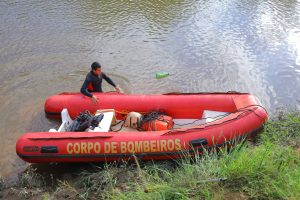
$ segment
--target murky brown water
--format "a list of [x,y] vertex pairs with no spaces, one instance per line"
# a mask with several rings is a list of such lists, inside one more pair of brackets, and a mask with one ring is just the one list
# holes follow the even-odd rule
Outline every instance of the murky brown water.
[[[0,5],[0,136],[0,176],[12,177],[26,166],[15,154],[15,141],[23,132],[44,131],[59,124],[44,117],[43,104],[46,97],[63,91],[78,91],[91,63],[97,60],[103,65],[103,69],[128,93],[154,93],[214,91],[236,91],[249,92],[258,96],[270,112],[280,106],[289,106],[300,109],[298,104],[300,85],[300,2],[295,0],[282,1],[210,0],[197,1],[193,0],[155,0],[151,1],[131,0],[101,1],[97,0],[75,1],[61,1],[1,0]],[[172,76],[157,81],[154,76],[157,71],[168,71]],[[106,83],[106,91],[113,90]]]

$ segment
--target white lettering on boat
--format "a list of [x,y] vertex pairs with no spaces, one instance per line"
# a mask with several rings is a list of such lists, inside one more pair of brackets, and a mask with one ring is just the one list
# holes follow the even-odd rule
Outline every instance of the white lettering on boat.
[[85,154],[100,153],[101,149],[101,146],[99,142],[78,142],[74,143],[68,143],[67,146],[67,150],[68,154]]
[[137,141],[115,142],[106,142],[102,143],[96,142],[77,142],[73,143],[71,142],[67,144],[66,148],[67,154],[96,154],[100,153],[109,154],[113,154],[122,153],[120,154],[129,153],[137,153],[158,152],[162,152],[177,151],[182,150],[182,147],[180,139],[170,139],[168,140],[155,140]]

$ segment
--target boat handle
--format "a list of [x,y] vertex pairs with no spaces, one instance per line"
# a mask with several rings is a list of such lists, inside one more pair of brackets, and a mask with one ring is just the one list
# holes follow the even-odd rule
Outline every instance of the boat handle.
[[58,153],[58,149],[57,146],[42,146],[41,149],[41,153]]
[[208,144],[208,143],[207,139],[202,139],[204,138],[200,139],[192,140],[189,142],[190,146],[194,147],[199,146],[203,146]]

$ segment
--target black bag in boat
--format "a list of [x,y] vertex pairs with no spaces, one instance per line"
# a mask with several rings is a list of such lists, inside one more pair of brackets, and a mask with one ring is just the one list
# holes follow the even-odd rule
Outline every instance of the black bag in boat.
[[94,116],[93,116],[91,121],[89,125],[90,129],[93,130],[94,130],[95,127],[98,127],[99,124],[102,120],[104,116],[105,115],[101,113],[100,115]]
[[99,124],[105,115],[101,114],[97,116],[93,116],[89,111],[84,111],[86,112],[81,112],[75,119],[71,125],[68,129],[67,131],[74,132],[82,132],[86,130],[86,129],[90,127],[92,130],[99,125]]

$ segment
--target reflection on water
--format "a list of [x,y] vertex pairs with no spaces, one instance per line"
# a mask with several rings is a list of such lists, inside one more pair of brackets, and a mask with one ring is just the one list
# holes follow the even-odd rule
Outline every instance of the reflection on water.
[[[276,107],[288,105],[297,107],[298,92],[300,88],[300,2],[293,0],[288,1],[208,0],[173,0],[161,1],[123,0],[103,2],[94,0],[80,1],[31,1],[17,0],[0,2],[0,117],[0,145],[3,149],[0,153],[0,175],[10,176],[23,169],[25,165],[15,154],[15,141],[24,132],[46,131],[59,123],[45,118],[43,112],[43,103],[47,96],[65,91],[78,91],[91,63],[98,60],[103,66],[103,70],[110,75],[115,82],[121,86],[126,93],[148,93],[230,91],[250,92],[258,96],[271,113]],[[160,71],[170,72],[171,76],[158,80],[154,79],[155,73]],[[106,91],[112,91],[112,87],[105,83],[104,87]]]

